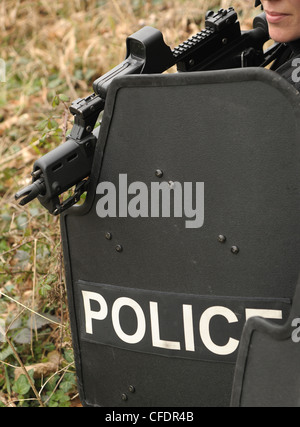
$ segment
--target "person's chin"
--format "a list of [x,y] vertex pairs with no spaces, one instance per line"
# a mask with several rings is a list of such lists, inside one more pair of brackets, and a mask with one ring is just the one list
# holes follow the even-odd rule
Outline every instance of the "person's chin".
[[300,34],[298,37],[294,35],[283,29],[277,28],[271,28],[274,26],[270,25],[269,28],[270,38],[276,42],[283,43],[287,43],[297,39],[298,38],[300,38]]

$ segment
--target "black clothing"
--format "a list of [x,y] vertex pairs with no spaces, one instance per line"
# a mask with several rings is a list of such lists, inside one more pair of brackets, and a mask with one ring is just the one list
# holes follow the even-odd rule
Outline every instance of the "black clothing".
[[[274,70],[291,84],[300,92],[300,39],[286,44],[291,48],[291,53],[288,60],[282,65],[278,68]],[[299,58],[298,61],[295,59]]]

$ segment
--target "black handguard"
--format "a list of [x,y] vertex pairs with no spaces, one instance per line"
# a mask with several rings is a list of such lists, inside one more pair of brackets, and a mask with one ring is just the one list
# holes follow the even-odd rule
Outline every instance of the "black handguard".
[[[99,115],[104,109],[107,92],[112,81],[117,77],[132,74],[144,74],[161,73],[174,65],[182,72],[235,68],[254,66],[264,66],[273,59],[277,46],[273,47],[266,52],[263,51],[263,45],[269,38],[267,21],[264,13],[255,18],[252,30],[245,32],[241,31],[237,15],[233,8],[221,9],[216,13],[210,10],[206,15],[205,29],[190,38],[172,50],[165,44],[162,33],[157,29],[150,27],[145,27],[127,38],[127,50],[126,59],[119,65],[95,81],[93,85],[94,93],[86,98],[75,100],[69,109],[74,116],[74,125],[67,141],[36,161],[33,168],[32,179],[32,184],[15,194],[15,199],[21,199],[20,204],[23,206],[37,197],[40,202],[50,213],[57,215],[77,203],[81,195],[87,190],[92,166],[95,148],[99,133],[99,127],[94,130]],[[59,196],[74,186],[76,191],[66,200],[61,202]]]

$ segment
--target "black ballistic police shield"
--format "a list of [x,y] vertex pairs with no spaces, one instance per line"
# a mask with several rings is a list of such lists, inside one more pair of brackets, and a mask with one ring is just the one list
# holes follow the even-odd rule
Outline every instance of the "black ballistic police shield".
[[300,407],[299,369],[300,351],[300,283],[298,283],[290,315],[286,323],[281,326],[277,325],[258,317],[254,317],[247,322],[242,337],[235,372],[231,406],[236,407]]
[[[277,396],[266,397],[273,387],[274,380],[261,372],[275,372],[279,388],[289,361],[293,360],[294,374],[291,391],[299,384],[299,346],[293,341],[285,326],[296,313],[291,308],[299,272],[300,246],[300,169],[299,94],[274,72],[258,68],[250,69],[121,77],[114,80],[109,88],[99,137],[97,142],[86,201],[83,205],[70,208],[61,215],[61,221],[69,305],[80,397],[85,406],[163,406],[170,407],[229,406],[237,358],[241,346],[232,403],[237,404],[239,392],[251,393],[248,402],[253,403],[259,382],[266,380],[259,396],[263,403],[278,403]],[[252,320],[253,316],[265,317],[270,320]],[[246,368],[246,388],[242,370]]]

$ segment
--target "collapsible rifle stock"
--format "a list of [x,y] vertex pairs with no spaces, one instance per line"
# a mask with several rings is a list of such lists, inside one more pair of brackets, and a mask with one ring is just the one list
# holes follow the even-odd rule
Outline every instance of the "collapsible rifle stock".
[[[99,135],[99,128],[94,129],[100,113],[104,110],[107,93],[111,82],[117,77],[132,74],[148,74],[161,73],[176,65],[179,72],[186,72],[259,66],[263,67],[275,59],[283,45],[275,44],[265,52],[262,47],[269,38],[267,21],[264,12],[253,20],[253,30],[242,32],[237,14],[232,7],[227,10],[221,9],[216,13],[210,10],[206,15],[205,28],[172,50],[165,44],[162,33],[157,29],[150,27],[145,27],[127,38],[127,52],[126,59],[116,67],[95,81],[93,85],[94,93],[83,99],[78,99],[71,104],[70,110],[74,117],[74,125],[68,139],[62,144],[36,161],[33,168],[32,177],[32,184],[21,190],[15,196],[22,206],[28,203],[37,197],[41,204],[53,214],[58,215],[79,201],[82,194],[86,191],[88,186],[96,143]],[[61,203],[59,196],[75,186],[74,194]]]

